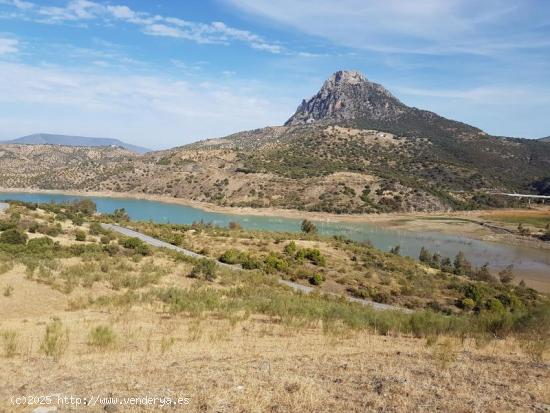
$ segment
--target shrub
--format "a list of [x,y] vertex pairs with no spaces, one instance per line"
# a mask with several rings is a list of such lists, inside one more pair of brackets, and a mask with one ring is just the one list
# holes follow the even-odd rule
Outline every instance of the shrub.
[[72,217],[72,222],[75,226],[79,226],[83,225],[84,221],[83,217],[80,215],[76,215]]
[[273,252],[272,252],[268,254],[268,256],[264,259],[265,269],[268,273],[272,270],[274,270],[284,272],[288,271],[288,262],[283,259],[279,257]]
[[82,230],[76,230],[75,233],[75,237],[76,241],[82,242],[86,241],[86,233]]
[[17,349],[18,345],[17,340],[17,331],[13,330],[4,330],[0,335],[2,339],[4,357],[9,358],[13,358],[17,353]]
[[317,229],[315,225],[310,221],[306,219],[305,218],[302,222],[301,227],[302,232],[309,234],[316,233],[317,231]]
[[102,228],[100,223],[96,222],[91,222],[93,223],[90,223],[89,231],[90,235],[93,235],[95,236],[106,233],[104,232],[106,231]]
[[13,294],[14,288],[13,286],[9,285],[7,285],[4,289],[3,294],[5,297],[9,297]]
[[295,258],[299,261],[305,259],[309,260],[312,264],[320,266],[325,266],[326,262],[325,258],[318,249],[304,248],[306,249],[301,249],[297,251]]
[[468,298],[478,305],[481,303],[485,295],[485,293],[484,289],[480,286],[476,284],[468,284],[468,285],[464,287],[464,294],[465,298]]
[[224,263],[233,265],[236,264],[240,263],[242,259],[242,253],[239,251],[235,249],[230,249],[226,251],[220,256],[219,261]]
[[232,221],[230,223],[229,221],[228,228],[231,230],[238,230],[242,229],[241,225],[239,223]]
[[310,276],[308,280],[311,285],[315,285],[317,286],[322,284],[324,280],[324,278],[322,275],[318,274],[313,274],[315,275]]
[[150,254],[150,249],[148,245],[138,238],[134,237],[130,237],[132,238],[126,238],[123,242],[123,247],[129,249],[133,249],[137,253],[142,255],[146,255]]
[[442,342],[434,347],[432,353],[435,362],[438,367],[442,369],[448,369],[449,365],[455,362],[457,358],[457,351],[455,346],[450,338],[448,338]]
[[194,278],[203,278],[208,281],[213,281],[216,277],[216,264],[214,261],[204,258],[198,261],[191,271],[190,276]]
[[83,198],[85,199],[78,200],[73,202],[71,206],[74,211],[79,212],[85,215],[91,215],[95,213],[97,209],[95,204],[91,199]]
[[17,245],[18,244],[25,244],[28,238],[26,234],[14,228],[11,228],[6,230],[0,234],[0,243]]
[[284,253],[290,256],[292,256],[296,253],[297,247],[295,241],[292,241],[284,247]]
[[518,226],[518,231],[521,236],[528,236],[530,235],[530,231],[529,228],[524,227],[523,224],[520,223]]
[[88,339],[88,345],[101,348],[106,348],[111,346],[115,343],[116,336],[111,327],[107,325],[100,325],[91,329]]
[[494,313],[499,314],[506,312],[506,310],[504,306],[501,301],[496,298],[492,297],[487,300],[487,301],[485,305],[488,310]]
[[48,356],[51,356],[56,361],[60,359],[68,347],[69,340],[68,329],[65,328],[60,319],[54,318],[51,322],[47,324],[43,340],[40,346],[40,350]]
[[464,308],[466,310],[472,310],[475,306],[476,305],[475,301],[471,298],[464,298],[461,303],[463,309]]
[[50,251],[54,248],[55,244],[51,238],[47,237],[41,237],[39,238],[34,238],[28,241],[27,246],[27,251],[28,251],[34,254],[38,254]]

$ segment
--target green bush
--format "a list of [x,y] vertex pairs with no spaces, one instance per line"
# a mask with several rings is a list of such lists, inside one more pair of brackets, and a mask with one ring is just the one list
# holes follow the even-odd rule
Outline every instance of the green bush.
[[325,258],[322,254],[318,249],[305,248],[303,249],[299,249],[296,254],[295,258],[300,262],[305,259],[309,260],[312,264],[320,266],[325,266],[326,262]]
[[319,286],[320,285],[324,282],[324,278],[322,275],[318,274],[313,274],[315,275],[310,276],[308,280],[311,285]]
[[149,255],[150,253],[150,249],[148,245],[138,238],[134,237],[130,237],[125,239],[122,244],[124,248],[131,249],[142,255]]
[[55,245],[54,241],[48,237],[42,237],[38,238],[33,238],[27,242],[27,251],[28,251],[34,254],[38,254],[49,251],[53,250]]
[[461,303],[462,307],[466,310],[472,310],[475,306],[476,305],[475,301],[471,298],[464,298]]
[[0,234],[0,243],[16,245],[21,243],[22,245],[26,244],[27,238],[28,238],[26,234],[14,228],[11,228],[4,231]]
[[273,252],[270,252],[264,260],[264,268],[267,272],[278,271],[283,272],[287,272],[289,267],[288,262]]
[[76,230],[75,233],[75,237],[76,241],[82,242],[86,241],[86,233],[82,230]]
[[284,253],[290,256],[294,256],[297,250],[297,246],[295,241],[292,241],[284,247]]
[[216,274],[217,266],[215,262],[211,260],[205,258],[199,260],[192,270],[190,276],[194,278],[203,278],[208,281],[212,281],[216,278]]
[[111,327],[107,325],[100,325],[91,329],[88,339],[88,345],[104,349],[112,346],[115,342],[116,336]]
[[227,264],[231,264],[232,265],[241,263],[243,255],[243,253],[235,249],[230,249],[226,251],[220,256],[219,261]]

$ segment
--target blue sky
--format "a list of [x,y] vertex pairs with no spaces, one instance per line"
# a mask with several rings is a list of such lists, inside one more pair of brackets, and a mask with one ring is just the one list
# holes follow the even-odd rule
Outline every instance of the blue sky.
[[360,70],[371,80],[382,84],[408,105],[420,107],[474,125],[492,134],[533,138],[550,135],[550,2],[543,0],[350,0],[188,0],[184,1],[64,0],[0,0],[0,140],[38,132],[113,137],[148,147],[163,148],[258,127],[281,124],[293,113],[301,99],[312,96],[332,72],[341,69]]

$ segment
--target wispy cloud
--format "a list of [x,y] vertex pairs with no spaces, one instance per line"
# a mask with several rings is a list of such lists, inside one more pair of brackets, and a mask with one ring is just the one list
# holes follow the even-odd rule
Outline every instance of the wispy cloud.
[[535,90],[530,88],[506,85],[499,86],[487,86],[464,89],[425,89],[405,87],[397,87],[393,88],[400,94],[414,96],[462,100],[474,103],[490,105],[508,105],[510,101],[517,100],[527,101],[531,104],[550,104],[550,94],[539,89]]
[[[475,0],[388,0],[384,1],[360,0],[343,0],[336,2],[329,0],[280,0],[276,2],[268,0],[224,0],[229,3],[249,13],[263,16],[296,28],[305,33],[325,38],[339,45],[385,53],[427,54],[431,55],[460,54],[493,55],[518,49],[529,49],[550,46],[547,35],[537,32],[536,27],[544,25],[550,6],[534,0],[486,0],[482,2]],[[530,30],[526,30],[524,25],[517,25],[522,21],[529,21]]]
[[19,0],[0,0],[0,4],[9,5],[17,11],[3,18],[19,18],[49,24],[84,24],[94,22],[110,24],[117,21],[137,26],[143,34],[152,36],[176,38],[191,41],[202,44],[216,44],[229,45],[236,42],[243,43],[254,49],[276,54],[283,52],[283,46],[275,42],[269,42],[261,36],[252,32],[232,27],[218,21],[207,23],[190,21],[170,16],[163,16],[135,10],[125,5],[106,5],[102,3],[86,0],[69,0],[64,7],[54,6],[46,6],[31,2]]
[[[46,131],[52,131],[52,125],[58,132],[129,138],[133,142],[154,146],[171,146],[187,143],[200,138],[220,136],[241,130],[265,126],[274,122],[281,123],[289,116],[288,108],[292,107],[287,100],[274,99],[268,91],[254,86],[227,82],[227,73],[223,82],[206,78],[199,82],[190,82],[161,74],[139,75],[120,75],[84,70],[69,69],[55,66],[37,66],[20,63],[0,62],[0,109],[9,104],[11,116],[0,121],[4,138],[41,129],[41,115],[48,116],[43,122]],[[30,131],[28,119],[28,112],[35,113]],[[25,108],[18,116],[18,108]]]
[[18,40],[10,38],[0,38],[0,55],[4,55],[17,53],[19,49],[18,47],[19,43]]

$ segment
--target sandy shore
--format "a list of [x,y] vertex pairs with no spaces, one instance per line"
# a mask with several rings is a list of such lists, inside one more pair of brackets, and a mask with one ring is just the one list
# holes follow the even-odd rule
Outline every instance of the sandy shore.
[[[550,244],[539,241],[497,231],[481,224],[485,222],[491,222],[491,215],[495,211],[485,210],[446,212],[420,212],[398,213],[362,214],[336,214],[277,208],[227,207],[187,199],[140,193],[123,193],[108,191],[90,191],[50,190],[22,188],[0,188],[0,192],[19,192],[104,197],[126,199],[140,199],[182,205],[200,209],[204,211],[239,215],[268,216],[331,222],[354,222],[371,223],[399,230],[440,232],[446,234],[463,236],[479,240],[544,249],[550,249]],[[499,209],[498,213],[528,214],[533,210]],[[538,212],[542,211],[550,216],[550,206],[538,208]],[[513,226],[495,222],[496,225],[513,230]]]

